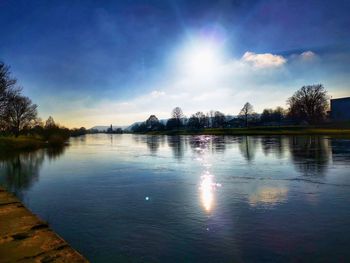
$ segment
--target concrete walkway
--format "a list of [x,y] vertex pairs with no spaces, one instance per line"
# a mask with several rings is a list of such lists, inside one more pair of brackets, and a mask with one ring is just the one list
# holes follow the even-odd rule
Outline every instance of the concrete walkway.
[[41,220],[26,208],[23,205],[17,198],[2,188],[0,188],[0,262],[89,262],[83,256],[76,251],[66,242],[49,228],[47,224]]

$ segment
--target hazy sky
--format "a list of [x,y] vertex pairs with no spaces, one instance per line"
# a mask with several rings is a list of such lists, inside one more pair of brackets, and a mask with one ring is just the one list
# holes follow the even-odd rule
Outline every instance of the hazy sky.
[[259,1],[179,1],[171,0],[149,1],[76,1],[72,0],[62,1],[18,1],[0,0],[0,60],[10,65],[14,76],[18,79],[26,95],[39,105],[39,114],[45,120],[50,114],[60,123],[69,127],[73,127],[115,124],[125,125],[144,120],[151,114],[155,114],[160,118],[168,118],[172,109],[179,105],[186,115],[199,111],[219,110],[227,114],[237,114],[245,102],[249,101],[258,113],[265,107],[285,106],[285,100],[303,85],[322,83],[333,97],[350,96],[350,15],[350,1],[293,0]]

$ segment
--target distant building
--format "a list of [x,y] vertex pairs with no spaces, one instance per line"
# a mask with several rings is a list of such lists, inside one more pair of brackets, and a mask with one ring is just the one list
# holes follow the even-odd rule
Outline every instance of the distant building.
[[111,123],[110,128],[107,129],[107,133],[113,133],[113,127]]
[[346,98],[331,99],[330,104],[331,104],[331,108],[330,115],[331,119],[337,121],[349,121],[350,119],[350,97],[344,97]]

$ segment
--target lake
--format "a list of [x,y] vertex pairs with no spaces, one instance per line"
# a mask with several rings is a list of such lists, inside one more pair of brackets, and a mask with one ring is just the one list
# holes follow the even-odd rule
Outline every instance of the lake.
[[124,134],[120,135],[95,134],[70,139],[70,146],[60,149],[45,149],[34,152],[2,156],[0,163],[0,184],[16,194],[33,212],[48,222],[51,227],[76,249],[93,262],[282,262],[350,262],[350,140],[318,136],[156,136]]

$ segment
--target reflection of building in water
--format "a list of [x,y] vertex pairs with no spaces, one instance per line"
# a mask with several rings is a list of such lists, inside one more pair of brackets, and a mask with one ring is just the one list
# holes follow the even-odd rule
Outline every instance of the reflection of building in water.
[[347,163],[350,162],[350,140],[348,139],[338,139],[332,138],[331,141],[332,150],[332,154],[333,162],[334,162],[338,163],[343,162]]
[[256,151],[258,144],[257,138],[252,136],[242,136],[238,138],[238,140],[239,148],[242,155],[247,161],[250,161],[254,159]]
[[328,167],[329,161],[331,157],[331,148],[329,140],[322,136],[293,136],[289,138],[289,145],[291,157],[292,160],[297,169],[304,175],[323,175]]
[[249,196],[249,204],[253,206],[264,205],[273,206],[279,203],[283,202],[287,199],[288,189],[285,187],[273,187],[269,186],[271,187],[263,187],[253,194]]
[[172,149],[174,157],[179,160],[180,160],[183,158],[184,154],[186,141],[186,137],[177,135],[173,135],[175,136],[167,136],[167,138],[168,146]]

